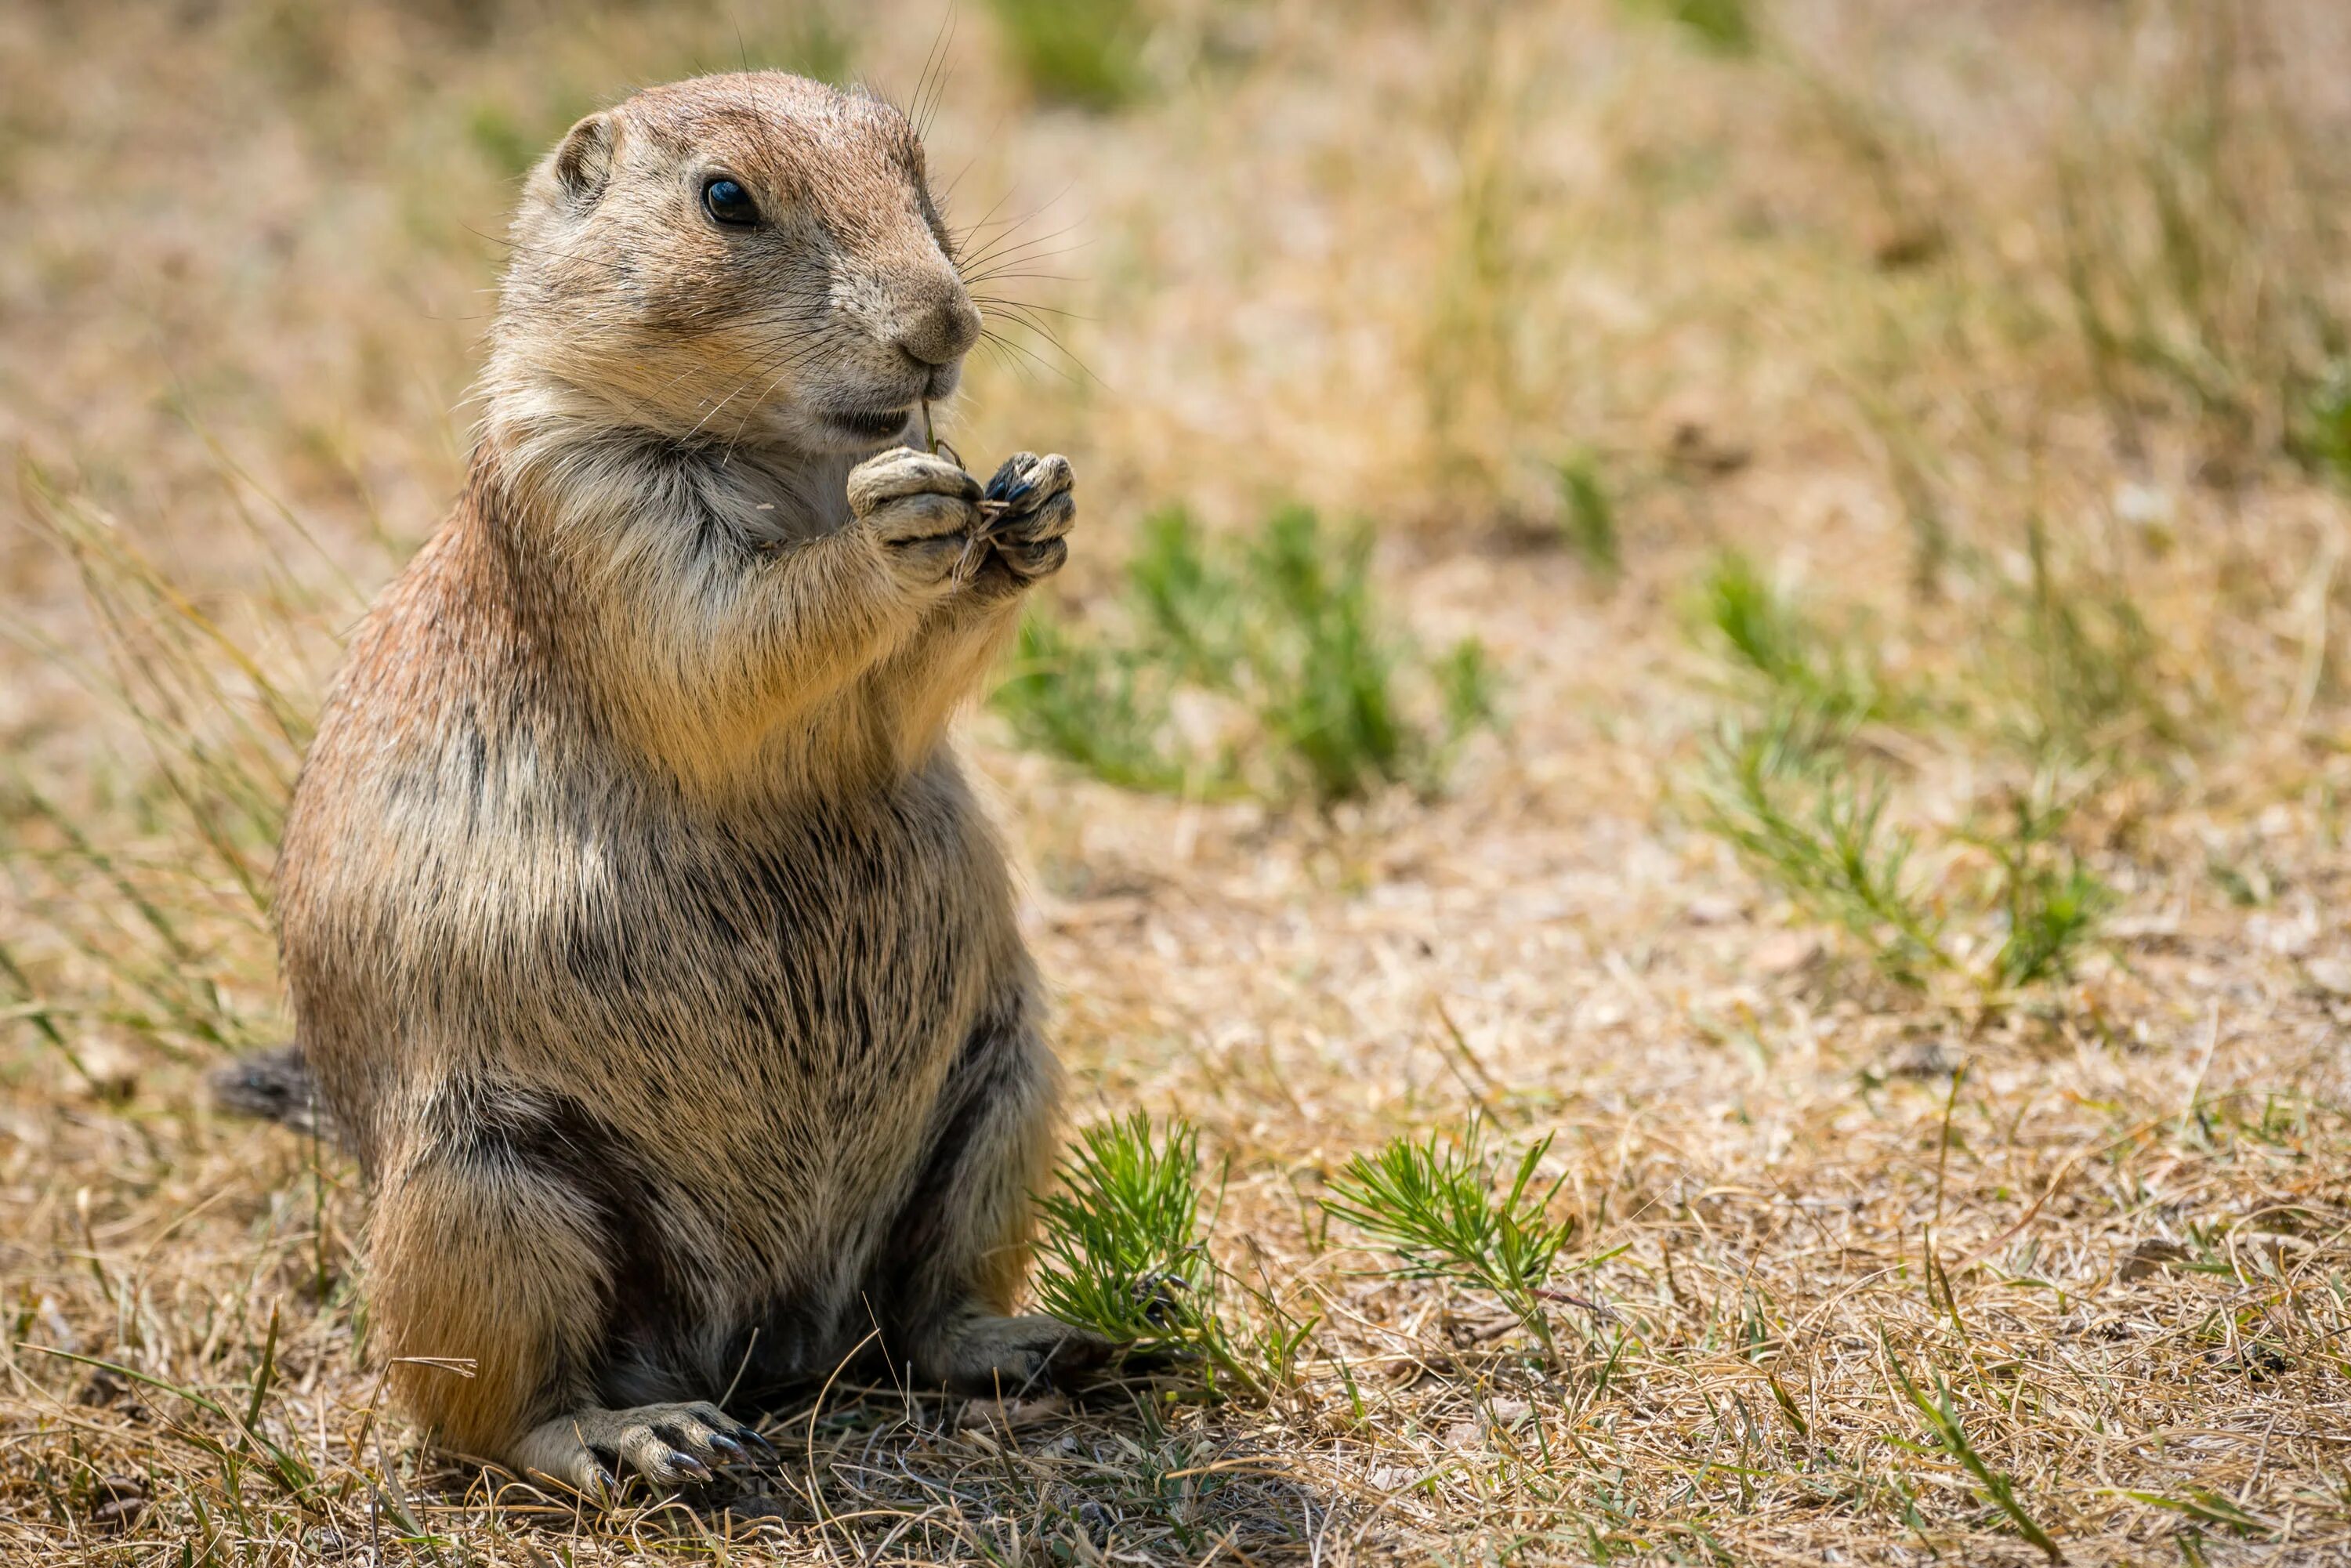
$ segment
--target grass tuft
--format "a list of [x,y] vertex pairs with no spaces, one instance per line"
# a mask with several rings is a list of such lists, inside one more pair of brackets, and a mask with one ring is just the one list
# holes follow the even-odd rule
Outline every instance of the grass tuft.
[[[1841,927],[1862,945],[1879,971],[1905,986],[1922,987],[1934,973],[1970,976],[1989,990],[2009,990],[2067,976],[2115,901],[2111,890],[2061,840],[2066,815],[2037,790],[2014,802],[2011,823],[2001,833],[1952,833],[1944,846],[1971,845],[1991,862],[1983,895],[1954,909],[1938,879],[1918,871],[1920,835],[1891,820],[1892,786],[1885,778],[1856,770],[1839,721],[1785,708],[1759,726],[1727,723],[1710,744],[1698,792],[1699,821],[1809,917]],[[1960,940],[1961,932],[1998,933],[1997,942]],[[1953,855],[1936,856],[1948,874]]]
[[1071,761],[1104,781],[1130,789],[1176,793],[1201,786],[1201,770],[1170,733],[1165,680],[1128,651],[1083,635],[1040,613],[1031,613],[1021,622],[1012,672],[996,689],[993,701],[1025,743]]
[[1991,965],[1991,976],[2000,986],[2014,988],[2071,975],[2072,964],[2116,901],[2113,890],[2065,847],[2059,837],[2065,813],[2036,802],[2028,794],[2015,802],[2013,829],[2004,835],[1981,837],[1973,841],[1995,859],[1995,897],[2005,928]]
[[2308,396],[2294,433],[2294,450],[2303,462],[2333,479],[2338,486],[2351,486],[2351,360],[2337,360],[2331,363]]
[[1035,1288],[1043,1309],[1061,1320],[1092,1329],[1143,1360],[1179,1358],[1202,1367],[1212,1393],[1219,1376],[1250,1390],[1257,1383],[1239,1364],[1217,1307],[1217,1273],[1210,1259],[1199,1209],[1200,1165],[1196,1130],[1181,1118],[1170,1118],[1157,1136],[1144,1113],[1084,1128],[1059,1168],[1060,1188],[1037,1199],[1044,1228]]
[[[1020,660],[994,699],[1021,738],[1127,789],[1306,798],[1324,806],[1399,782],[1431,793],[1441,787],[1463,742],[1498,721],[1496,676],[1480,643],[1467,639],[1433,662],[1423,655],[1372,592],[1370,532],[1360,528],[1330,539],[1313,510],[1295,506],[1275,514],[1254,542],[1214,550],[1180,508],[1155,516],[1128,570],[1120,636],[1093,633],[1032,615],[1021,632]],[[1201,695],[1226,720],[1222,747],[1208,754],[1175,722],[1179,686]]]
[[1562,536],[1571,552],[1590,570],[1606,579],[1614,579],[1622,569],[1621,545],[1614,503],[1603,481],[1595,456],[1584,452],[1559,465],[1558,472],[1562,506]]
[[989,0],[1003,40],[1024,81],[1041,98],[1097,110],[1114,110],[1134,99],[1144,84],[1139,51],[1145,26],[1134,0]]
[[1845,778],[1823,751],[1814,725],[1783,715],[1760,729],[1727,725],[1711,746],[1702,793],[1703,822],[1811,917],[1841,926],[1862,943],[1879,969],[1905,985],[1921,985],[1928,971],[1953,967],[1943,941],[1943,920],[1908,874],[1917,844],[1916,835],[1886,821],[1889,790],[1884,783]]
[[1986,1500],[2006,1516],[2026,1540],[2041,1550],[2053,1563],[2064,1562],[2064,1553],[2052,1536],[2027,1512],[2016,1496],[2012,1479],[1991,1467],[1973,1445],[1953,1404],[1948,1385],[1936,1375],[1936,1396],[1931,1399],[1915,1384],[1880,1330],[1881,1344],[1890,1371],[1905,1396],[1923,1420],[1933,1441],[1967,1471]]
[[2258,9],[2173,3],[2129,11],[2113,56],[2161,63],[2112,74],[2085,94],[2071,144],[2058,159],[2057,244],[2074,329],[2117,441],[2131,453],[2146,451],[2153,419],[2168,412],[2191,425],[2216,472],[2246,473],[2276,451],[2297,452],[2296,417],[2323,393],[2351,335],[2351,309],[2341,278],[2346,189],[2340,163],[2318,150],[2340,135],[2339,126],[2299,99],[2290,79],[2302,64],[2270,37]]
[[1505,1188],[1499,1157],[1485,1146],[1481,1126],[1473,1122],[1465,1135],[1451,1141],[1433,1133],[1421,1141],[1399,1136],[1371,1154],[1356,1154],[1332,1180],[1323,1206],[1330,1214],[1360,1228],[1403,1260],[1401,1277],[1446,1281],[1490,1292],[1541,1341],[1548,1356],[1557,1354],[1543,1293],[1560,1254],[1577,1228],[1573,1219],[1552,1221],[1548,1211],[1563,1176],[1538,1187],[1536,1172],[1552,1144],[1548,1134],[1527,1148],[1510,1169]]
[[2173,704],[2185,698],[2158,684],[2163,648],[2125,586],[2101,576],[2065,569],[2044,525],[2035,517],[2026,527],[2026,580],[2011,594],[2016,604],[2014,634],[1994,645],[1995,679],[2013,692],[2013,710],[2022,710],[2023,748],[2038,760],[2061,760],[2112,751],[2123,741],[2138,737],[2176,744],[2185,733]]
[[1700,583],[1697,612],[1703,630],[1718,642],[1732,664],[1779,701],[1795,704],[1839,723],[1886,717],[1898,706],[1897,698],[1871,660],[1820,625],[1794,597],[1769,581],[1747,555],[1732,549],[1719,556]]

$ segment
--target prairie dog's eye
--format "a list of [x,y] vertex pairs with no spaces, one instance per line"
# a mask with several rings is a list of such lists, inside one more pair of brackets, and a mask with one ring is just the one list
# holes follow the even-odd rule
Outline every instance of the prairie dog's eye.
[[729,176],[716,175],[706,179],[702,187],[701,198],[704,210],[713,221],[722,225],[742,227],[755,225],[759,220],[758,209],[749,192],[741,183]]

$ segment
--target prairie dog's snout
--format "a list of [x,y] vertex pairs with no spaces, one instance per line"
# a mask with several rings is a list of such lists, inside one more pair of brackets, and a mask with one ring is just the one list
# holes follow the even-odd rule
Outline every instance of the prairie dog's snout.
[[901,113],[880,99],[764,73],[653,89],[580,120],[531,176],[514,229],[517,254],[508,298],[530,302],[501,327],[492,375],[547,373],[607,390],[678,436],[733,440],[752,428],[810,451],[872,452],[903,436],[919,404],[954,392],[963,358],[981,335],[981,317],[957,271],[952,241],[930,193],[922,145]]
[[926,291],[909,290],[912,297],[901,310],[890,336],[892,341],[925,371],[931,396],[939,396],[951,390],[959,362],[979,337],[979,315],[958,281],[951,278]]

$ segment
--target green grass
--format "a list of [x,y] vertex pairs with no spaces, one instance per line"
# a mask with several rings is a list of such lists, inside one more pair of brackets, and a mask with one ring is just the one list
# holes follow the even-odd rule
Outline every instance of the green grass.
[[1199,1216],[1197,1138],[1194,1128],[1177,1119],[1156,1139],[1146,1116],[1140,1113],[1086,1128],[1060,1166],[1061,1189],[1039,1198],[1046,1231],[1036,1286],[1044,1309],[1066,1321],[1095,1329],[1115,1342],[1147,1351],[1188,1345],[1199,1333],[1209,1275]]
[[1881,1331],[1881,1344],[1888,1367],[1906,1398],[1921,1418],[1933,1443],[1965,1469],[1983,1500],[2007,1517],[2020,1533],[2053,1563],[2064,1562],[2064,1553],[2051,1535],[2030,1514],[2017,1497],[2011,1478],[1991,1467],[1971,1442],[1946,1385],[1938,1374],[1936,1377],[1936,1396],[1930,1399],[1911,1378]]
[[[1145,790],[1257,794],[1330,804],[1401,782],[1428,792],[1440,788],[1463,741],[1497,722],[1495,674],[1480,644],[1467,639],[1436,660],[1426,656],[1372,591],[1369,530],[1328,534],[1313,511],[1295,506],[1275,514],[1251,540],[1212,545],[1180,508],[1151,517],[1127,572],[1115,628],[1102,632],[1032,616],[1022,631],[1019,663],[994,699],[1022,741],[1067,758],[1114,785]],[[1222,747],[1207,752],[1179,734],[1174,712],[1180,689],[1189,688],[1230,719]]]
[[2163,648],[2126,587],[2105,575],[2072,569],[2060,559],[2044,524],[2029,517],[2025,529],[2027,580],[2011,589],[2012,633],[1992,643],[1993,684],[2006,687],[2022,722],[2019,742],[2036,760],[2057,761],[2110,752],[2124,742],[2140,739],[2177,744],[2185,733],[2173,704],[2185,698],[2158,684]]
[[1746,56],[1755,52],[1760,37],[1751,0],[1627,0],[1627,9],[1655,15],[1671,22],[1707,50],[1727,56]]
[[1529,1146],[1509,1170],[1506,1187],[1500,1158],[1485,1146],[1481,1127],[1475,1123],[1458,1138],[1394,1139],[1371,1154],[1356,1154],[1332,1181],[1323,1206],[1330,1214],[1357,1228],[1401,1260],[1400,1277],[1442,1281],[1490,1292],[1540,1340],[1548,1357],[1557,1354],[1544,1292],[1561,1253],[1576,1230],[1573,1220],[1552,1221],[1548,1213],[1561,1180],[1539,1186],[1536,1171],[1552,1144],[1549,1134]]
[[1989,968],[1998,985],[2012,988],[2067,976],[2077,952],[2095,937],[2096,927],[2116,901],[2112,889],[2067,849],[2059,838],[2065,814],[2025,794],[2014,804],[2012,824],[2007,833],[1973,840],[1994,860],[1994,900],[2004,930]]
[[1595,457],[1585,452],[1559,465],[1558,472],[1562,507],[1561,526],[1562,538],[1573,554],[1593,571],[1612,580],[1622,570],[1621,544],[1614,503],[1604,483]]
[[2351,360],[2337,360],[2331,363],[2305,401],[2291,435],[2295,454],[2305,465],[2344,486],[2351,487]]
[[1097,110],[1115,110],[1134,99],[1144,86],[1139,52],[1147,24],[1135,0],[988,0],[1007,51],[1029,89],[1041,98]]
[[1243,664],[1259,675],[1257,705],[1260,723],[1304,767],[1313,794],[1331,800],[1363,794],[1375,782],[1405,778],[1417,739],[1399,708],[1394,678],[1400,646],[1384,629],[1384,615],[1372,601],[1368,570],[1371,536],[1360,529],[1327,552],[1313,512],[1295,507],[1275,516],[1246,560],[1239,586],[1257,612],[1244,620]]
[[[1932,872],[1921,869],[1921,834],[1892,819],[1893,786],[1844,745],[1849,731],[1820,715],[1783,710],[1758,725],[1726,723],[1708,749],[1698,793],[1698,820],[1810,919],[1844,929],[1889,978],[1916,988],[1938,973],[1969,977],[1989,992],[2007,991],[2069,976],[2115,901],[2111,889],[2062,841],[2065,814],[2040,786],[2017,798],[2001,831],[1955,831],[1938,836]],[[1959,852],[1971,847],[1986,866],[1974,894],[1959,890]]]
[[1944,946],[1943,919],[1909,873],[1917,837],[1886,820],[1890,793],[1884,782],[1844,776],[1839,756],[1824,753],[1816,729],[1801,720],[1782,717],[1756,729],[1727,725],[1711,747],[1700,799],[1702,823],[1734,847],[1743,861],[1812,918],[1841,926],[1860,942],[1881,970],[1906,985],[1919,986],[1929,970],[1954,967]]
[[1196,1130],[1180,1117],[1171,1117],[1155,1136],[1148,1116],[1139,1113],[1084,1129],[1060,1166],[1058,1189],[1037,1199],[1043,1225],[1035,1289],[1046,1312],[1100,1333],[1142,1364],[1172,1361],[1196,1370],[1207,1395],[1261,1393],[1270,1381],[1262,1372],[1268,1359],[1282,1382],[1312,1323],[1282,1322],[1242,1347],[1217,1308],[1224,1276],[1208,1249],[1208,1228],[1200,1212],[1200,1164]]
[[1026,616],[1019,630],[1013,672],[997,689],[993,699],[1025,743],[1071,761],[1108,782],[1139,791],[1179,792],[1205,783],[1223,771],[1197,764],[1170,735],[1165,672],[1154,670],[1130,651],[1085,636],[1040,613]]
[[1719,556],[1698,586],[1696,620],[1733,667],[1779,702],[1792,702],[1840,722],[1890,717],[1906,704],[1876,665],[1851,640],[1834,635],[1794,597],[1768,580],[1747,555],[1732,549]]

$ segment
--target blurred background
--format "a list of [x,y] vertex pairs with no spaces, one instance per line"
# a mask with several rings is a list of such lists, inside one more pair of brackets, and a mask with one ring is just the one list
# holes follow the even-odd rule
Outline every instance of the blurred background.
[[[2197,1214],[2244,1214],[2277,1183],[2337,1213],[2343,1011],[2351,983],[2340,900],[2351,521],[2351,9],[2335,0],[21,0],[0,10],[0,1276],[51,1343],[135,1347],[199,1381],[300,1281],[339,1304],[357,1194],[330,1159],[211,1117],[196,1087],[222,1055],[285,1030],[266,917],[277,818],[341,638],[460,485],[469,387],[521,173],[580,115],[643,84],[749,65],[863,83],[918,113],[991,332],[945,434],[982,474],[1018,448],[1071,457],[1081,528],[968,740],[1027,877],[1027,918],[1062,992],[1080,1118],[1179,1106],[1233,1162],[1233,1201],[1270,1280],[1320,1246],[1300,1197],[1349,1150],[1438,1118],[1583,1128],[1552,1155],[1593,1245],[1596,1295],[1665,1293],[1647,1344],[1720,1343],[1743,1291],[1859,1293],[1823,1309],[1858,1323],[1889,1248],[1934,1221],[1990,1244],[2064,1152],[2207,1103],[2216,1119],[2158,1228],[2118,1196],[2065,1218],[2029,1269],[2105,1279],[2151,1236],[2189,1260]],[[1672,1194],[1775,1182],[1847,1192],[1845,1253],[1723,1253],[1711,1286],[1667,1291],[1640,1270],[1719,1246]],[[2287,1385],[2196,1395],[2203,1362],[2135,1364],[2134,1398],[2224,1401],[2257,1426]],[[2045,1422],[1999,1462],[2055,1488],[2079,1458]],[[2232,1164],[2229,1115],[2294,1143],[2301,1176]],[[2280,1444],[2241,1493],[2262,1520],[2314,1474]],[[2150,1505],[2076,1500],[2071,1527],[2143,1541]],[[1624,1436],[1634,1490],[1687,1473]],[[1805,1542],[1800,1506],[1724,1530]],[[1851,1505],[1884,1540],[1910,1529],[1891,1494]],[[2220,1406],[2167,1406],[2144,1422],[2227,1423]],[[322,1355],[342,1343],[340,1306],[302,1331]],[[1396,1322],[1408,1301],[1357,1301],[1354,1321]]]

